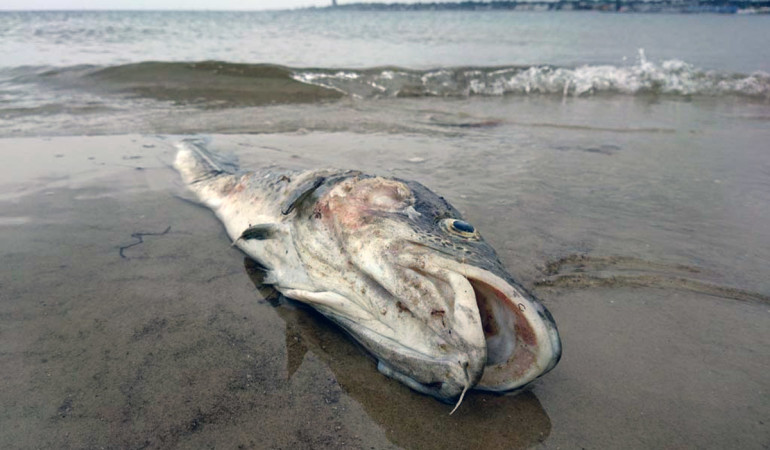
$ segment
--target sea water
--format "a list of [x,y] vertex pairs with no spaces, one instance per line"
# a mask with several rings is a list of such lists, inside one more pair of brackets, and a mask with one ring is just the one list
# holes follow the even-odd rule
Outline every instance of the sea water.
[[[0,12],[0,138],[135,134],[154,135],[198,134],[217,135],[212,144],[240,154],[246,165],[336,166],[419,180],[455,204],[495,248],[516,279],[540,296],[553,312],[565,341],[565,361],[535,389],[539,428],[525,416],[515,428],[541,430],[518,445],[593,446],[760,446],[768,441],[767,310],[770,282],[770,16],[427,11],[413,12],[367,12],[331,9],[265,12]],[[457,432],[452,442],[426,441],[409,423],[437,430],[437,418],[394,417],[387,403],[363,393],[359,400],[397,446],[472,446],[471,434]],[[503,411],[477,424],[501,436]],[[266,430],[267,442],[280,442],[277,427]]]

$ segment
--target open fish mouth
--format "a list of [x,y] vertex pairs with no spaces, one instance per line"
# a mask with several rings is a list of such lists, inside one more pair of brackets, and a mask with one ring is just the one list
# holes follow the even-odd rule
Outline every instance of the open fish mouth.
[[555,367],[561,356],[561,343],[554,319],[544,306],[532,298],[521,288],[488,271],[475,266],[446,259],[440,258],[435,261],[436,266],[461,276],[470,286],[478,313],[477,326],[481,327],[486,350],[486,356],[481,377],[474,380],[474,389],[504,393],[517,391]]
[[556,366],[561,356],[561,343],[555,323],[550,313],[544,306],[528,297],[516,287],[489,272],[470,266],[465,266],[465,275],[473,288],[486,344],[487,356],[482,377],[474,387],[475,389],[505,393],[519,390],[538,377],[546,373]]
[[[527,294],[524,290],[487,270],[452,260],[439,257],[411,259],[407,267],[433,283],[442,284],[454,291],[453,314],[447,314],[438,321],[428,321],[437,333],[442,326],[452,331],[443,335],[450,349],[440,356],[416,353],[404,348],[403,344],[389,339],[387,343],[388,351],[371,349],[379,358],[378,369],[387,376],[398,380],[415,390],[449,402],[464,394],[469,388],[500,393],[516,392],[555,367],[561,356],[561,344],[554,320],[546,308]],[[363,330],[361,324],[349,324],[348,329],[357,329],[353,334],[361,338],[372,330]],[[371,343],[374,339],[370,336],[362,340]]]

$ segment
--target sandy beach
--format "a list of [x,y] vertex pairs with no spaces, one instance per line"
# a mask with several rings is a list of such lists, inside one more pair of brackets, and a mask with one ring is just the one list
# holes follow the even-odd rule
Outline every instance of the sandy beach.
[[[0,448],[476,448],[482,441],[487,448],[669,447],[766,448],[768,441],[770,347],[767,343],[770,303],[762,293],[714,288],[696,268],[632,259],[571,258],[550,260],[525,241],[516,249],[502,245],[501,259],[530,267],[520,280],[537,294],[557,318],[565,348],[562,363],[527,392],[512,398],[473,393],[452,417],[449,407],[378,374],[373,360],[326,319],[308,309],[281,298],[259,284],[260,274],[229,242],[222,227],[209,210],[188,202],[168,164],[173,138],[127,135],[119,136],[0,139],[1,179],[0,255],[3,268],[0,279]],[[333,140],[311,134],[214,137],[215,144],[240,154],[245,166],[255,163],[266,148],[285,149],[271,153],[272,162],[299,167],[317,165],[319,142],[372,141],[374,137],[339,134]],[[363,145],[359,169],[376,169],[376,145]],[[494,204],[472,207],[455,192],[448,196],[476,216],[492,213]],[[407,171],[415,164],[396,157],[393,171]],[[504,230],[489,226],[490,241],[503,242]]]

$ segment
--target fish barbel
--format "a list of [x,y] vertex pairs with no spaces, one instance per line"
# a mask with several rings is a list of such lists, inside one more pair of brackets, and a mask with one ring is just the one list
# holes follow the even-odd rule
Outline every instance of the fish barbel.
[[265,281],[287,297],[308,304],[339,325],[378,359],[378,370],[413,389],[448,402],[462,397],[469,388],[498,392],[515,392],[553,368],[561,357],[561,343],[555,323],[549,311],[513,279],[502,266],[496,254],[471,224],[465,221],[453,206],[418,182],[370,175],[352,170],[325,169],[300,171],[261,169],[247,171],[239,169],[235,160],[209,150],[201,140],[190,139],[180,142],[174,165],[188,188],[222,221],[235,245],[266,269]]

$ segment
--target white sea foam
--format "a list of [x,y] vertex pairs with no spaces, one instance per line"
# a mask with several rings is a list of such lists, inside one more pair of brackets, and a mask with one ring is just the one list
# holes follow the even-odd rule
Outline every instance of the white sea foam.
[[764,98],[770,98],[770,74],[762,71],[747,75],[704,70],[680,60],[668,60],[657,63],[648,61],[641,49],[636,64],[624,66],[604,65],[582,65],[574,68],[547,66],[492,68],[447,68],[425,71],[400,70],[332,71],[317,70],[309,71],[297,71],[292,75],[296,80],[340,90],[351,95],[365,97],[390,96],[464,96],[477,95],[488,96],[546,94],[580,97],[601,94],[699,96],[735,95]]

